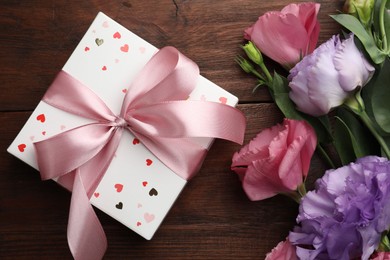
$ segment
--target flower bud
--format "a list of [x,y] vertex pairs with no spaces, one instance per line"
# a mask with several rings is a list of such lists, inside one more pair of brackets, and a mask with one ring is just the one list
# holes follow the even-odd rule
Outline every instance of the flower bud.
[[236,61],[243,70],[247,73],[252,73],[250,72],[254,71],[254,67],[253,66],[249,61],[245,59],[241,56],[237,56],[235,60],[236,60]]
[[370,21],[375,2],[375,0],[347,0],[344,5],[343,11],[347,13],[352,15],[359,19],[364,26],[367,27],[370,25]]
[[261,53],[259,49],[252,43],[254,42],[249,41],[248,43],[243,46],[242,47],[249,58],[255,63],[259,65],[263,63],[263,58]]

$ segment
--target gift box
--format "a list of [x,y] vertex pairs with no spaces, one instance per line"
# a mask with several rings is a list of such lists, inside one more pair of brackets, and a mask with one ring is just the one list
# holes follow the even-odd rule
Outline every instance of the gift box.
[[[187,181],[180,177],[163,163],[146,148],[140,140],[126,130],[122,135],[119,145],[107,170],[90,199],[90,203],[114,218],[147,239],[151,239]],[[102,99],[114,113],[119,114],[123,100],[129,84],[144,66],[158,50],[158,49],[125,28],[102,13],[99,13],[78,45],[62,69],[70,75],[87,86]],[[89,123],[91,120],[60,110],[41,101],[36,108],[7,151],[38,170],[37,161],[33,143],[43,140],[73,128]],[[239,102],[237,98],[200,75],[196,87],[187,99],[212,101],[234,106]],[[193,141],[208,149],[212,143],[213,138],[197,138]]]

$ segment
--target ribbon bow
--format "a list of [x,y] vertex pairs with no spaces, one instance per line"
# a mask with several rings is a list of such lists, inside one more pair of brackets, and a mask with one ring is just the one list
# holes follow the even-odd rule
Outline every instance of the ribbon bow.
[[115,115],[99,97],[87,87],[64,71],[60,72],[44,96],[43,101],[56,108],[96,121],[64,132],[42,141],[35,143],[38,165],[42,179],[58,178],[59,183],[72,190],[72,194],[68,226],[68,243],[74,259],[101,259],[107,249],[107,241],[102,227],[89,201],[93,193],[110,164],[125,129],[131,132],[158,158],[168,167],[184,179],[189,179],[195,174],[208,151],[188,138],[195,137],[205,137],[222,138],[242,144],[245,127],[245,119],[242,113],[234,108],[220,103],[186,100],[196,85],[199,70],[196,64],[172,47],[165,47],[155,54],[132,83],[127,92],[119,115]]

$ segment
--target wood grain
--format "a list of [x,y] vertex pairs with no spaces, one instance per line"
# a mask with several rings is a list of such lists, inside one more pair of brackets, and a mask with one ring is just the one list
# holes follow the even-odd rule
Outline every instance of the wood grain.
[[[239,45],[243,43],[243,30],[256,21],[258,16],[269,10],[278,10],[292,1],[228,0],[191,0],[161,0],[135,1],[127,0],[49,1],[27,0],[23,1],[1,0],[0,5],[0,88],[0,259],[71,259],[66,240],[66,228],[70,194],[51,181],[42,182],[37,171],[8,154],[6,150],[39,101],[56,74],[61,68],[87,29],[98,11],[102,11],[132,31],[158,47],[173,45],[197,63],[203,75],[240,98],[239,108],[247,115],[248,124],[245,138],[246,143],[261,130],[282,121],[282,116],[271,100],[266,88],[252,93],[256,81],[240,70],[233,60],[236,54],[241,52]],[[230,169],[231,156],[240,146],[217,140],[212,148],[200,172],[186,187],[152,240],[147,241],[111,218],[97,210],[109,240],[109,248],[104,259],[262,259],[279,241],[284,239],[293,226],[297,212],[297,206],[293,201],[281,196],[258,202],[250,202],[243,192],[237,177]],[[327,16],[341,8],[342,1],[324,0],[318,1],[322,5],[319,17],[321,28],[320,42],[327,40],[331,35],[339,32],[339,27]],[[325,169],[321,161],[315,156],[312,163],[311,175],[319,176]],[[282,72],[281,68],[267,59],[267,64],[273,69]]]

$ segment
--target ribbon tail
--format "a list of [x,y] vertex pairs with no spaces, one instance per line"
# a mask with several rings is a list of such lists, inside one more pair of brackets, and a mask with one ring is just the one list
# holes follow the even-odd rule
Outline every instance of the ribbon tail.
[[[174,138],[155,138],[151,139],[145,136],[141,136],[137,134],[134,134],[140,138],[145,146],[170,169],[185,180],[191,179],[197,172],[200,168],[206,156],[208,150],[198,144],[187,138],[176,139]],[[169,145],[165,144],[169,143]]]
[[67,233],[68,237],[68,242],[70,250],[75,260],[90,260],[102,259],[107,248],[107,240],[103,229],[89,201],[79,169],[74,172],[74,181],[69,216]]

